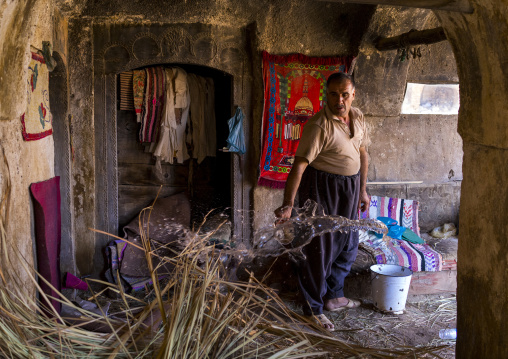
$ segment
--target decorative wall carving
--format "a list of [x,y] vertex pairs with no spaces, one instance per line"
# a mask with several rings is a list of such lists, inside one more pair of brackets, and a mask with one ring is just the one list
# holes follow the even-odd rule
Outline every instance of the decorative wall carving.
[[[113,38],[115,42],[101,43],[100,35],[108,30],[104,25],[97,25],[95,31],[95,58],[94,69],[97,74],[117,73],[139,67],[163,63],[181,63],[201,65],[216,68],[240,77],[244,76],[243,69],[247,58],[245,50],[245,42],[241,32],[237,31],[236,36],[223,36],[223,31],[217,31],[216,35],[212,30],[202,31],[196,31],[195,27],[203,27],[203,25],[191,24],[187,28],[177,25],[139,27],[139,33],[131,28],[110,28],[110,34],[104,38]],[[122,30],[126,30],[123,35],[117,36]],[[237,41],[231,41],[231,37],[237,37]],[[224,37],[228,38],[226,42],[220,40]]]
[[179,27],[175,27],[167,31],[162,37],[162,44],[163,54],[166,56],[175,56],[180,53],[181,49],[185,46],[185,44],[189,42],[189,35],[184,29]]
[[105,72],[112,73],[120,71],[130,60],[131,55],[125,46],[120,45],[116,44],[112,44],[112,45],[106,48],[103,55]]
[[217,45],[214,39],[210,36],[206,34],[201,34],[193,38],[191,45],[191,53],[192,55],[205,61],[210,61],[216,58],[217,52]]
[[147,32],[136,34],[136,38],[133,42],[131,47],[133,55],[139,60],[149,60],[158,57],[161,53],[160,45],[160,41],[154,34]]

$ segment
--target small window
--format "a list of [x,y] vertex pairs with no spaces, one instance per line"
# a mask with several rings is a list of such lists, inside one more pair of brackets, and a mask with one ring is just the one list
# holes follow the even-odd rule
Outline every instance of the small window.
[[401,114],[444,114],[449,115],[458,114],[459,104],[459,84],[429,84],[407,83],[407,86],[404,100],[402,106]]

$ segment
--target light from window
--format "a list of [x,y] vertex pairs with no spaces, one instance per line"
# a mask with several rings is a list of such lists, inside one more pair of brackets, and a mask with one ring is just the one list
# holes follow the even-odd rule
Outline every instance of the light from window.
[[407,83],[407,86],[405,95],[401,110],[402,114],[444,114],[449,115],[458,114],[459,104],[459,84],[429,84]]

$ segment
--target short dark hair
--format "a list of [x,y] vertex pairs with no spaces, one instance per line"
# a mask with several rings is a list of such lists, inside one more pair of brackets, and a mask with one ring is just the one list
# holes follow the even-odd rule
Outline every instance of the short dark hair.
[[340,82],[342,83],[344,81],[349,81],[354,89],[355,88],[355,84],[354,80],[352,76],[346,73],[342,72],[338,72],[331,74],[328,78],[326,83],[327,87],[328,87],[331,82],[336,81]]

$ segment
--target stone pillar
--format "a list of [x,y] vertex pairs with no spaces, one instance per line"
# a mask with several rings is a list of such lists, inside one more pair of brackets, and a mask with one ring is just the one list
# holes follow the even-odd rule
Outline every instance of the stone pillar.
[[505,182],[508,175],[508,103],[506,99],[508,95],[508,46],[506,41],[508,37],[507,2],[494,0],[486,1],[473,0],[474,14],[462,14],[447,12],[436,12],[452,45],[457,61],[461,92],[458,130],[464,142],[463,177],[460,211],[460,236],[458,254],[458,336],[456,358],[502,358],[507,356],[508,320],[508,187]]
[[94,271],[95,233],[88,228],[95,228],[94,214],[95,210],[95,138],[94,133],[93,66],[92,28],[90,19],[81,18],[70,21],[69,28],[69,110],[71,115],[70,132],[70,139],[73,152],[73,158],[71,166],[71,181],[75,230],[75,250],[76,264],[80,275],[90,274]]

